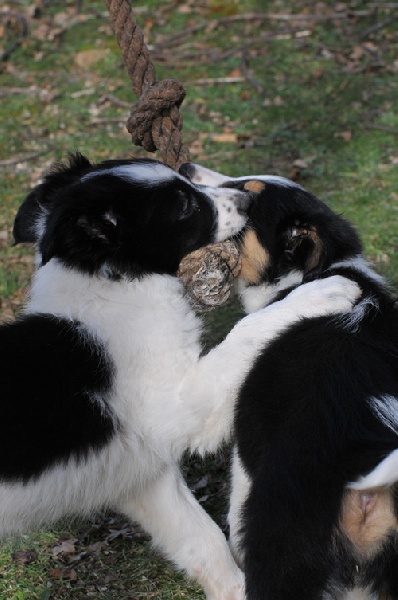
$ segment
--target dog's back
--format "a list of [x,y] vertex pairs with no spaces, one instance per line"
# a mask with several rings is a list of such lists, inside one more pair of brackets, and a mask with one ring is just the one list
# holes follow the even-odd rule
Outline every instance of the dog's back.
[[[384,487],[346,491],[348,485],[374,470],[383,459],[398,448],[398,314],[388,293],[380,284],[347,267],[344,272],[359,282],[364,294],[353,313],[345,319],[323,317],[305,320],[295,325],[268,346],[257,361],[241,390],[236,416],[236,431],[239,456],[250,477],[251,489],[242,514],[246,577],[249,599],[269,598],[265,591],[269,586],[271,598],[316,599],[322,591],[357,586],[366,587],[370,582],[377,591],[388,590],[392,598],[397,598],[396,576],[390,562],[396,560],[398,506],[394,486],[387,492]],[[398,470],[391,478],[398,479]]]
[[257,243],[266,252],[257,286],[242,286],[243,297],[250,303],[250,295],[261,294],[270,302],[277,301],[289,293],[292,273],[297,282],[340,274],[358,282],[363,294],[351,313],[340,317],[306,319],[294,325],[266,347],[255,363],[241,390],[236,413],[237,446],[239,458],[250,480],[250,491],[241,514],[241,545],[244,551],[248,599],[255,600],[270,598],[277,600],[314,600],[321,597],[342,597],[352,587],[366,588],[398,598],[397,554],[398,506],[394,482],[398,480],[397,460],[393,460],[377,486],[365,477],[398,449],[398,312],[394,298],[383,279],[371,270],[360,254],[357,235],[351,226],[299,186],[266,182],[250,216]]
[[338,273],[358,282],[363,292],[353,311],[342,316],[311,316],[287,328],[263,347],[262,354],[255,361],[240,391],[235,418],[236,443],[232,472],[232,488],[229,518],[232,550],[246,573],[246,591],[248,600],[336,600],[342,598],[364,597],[375,592],[390,600],[398,598],[397,516],[398,444],[398,314],[394,298],[384,281],[365,262],[359,237],[351,225],[301,186],[284,178],[264,175],[232,178],[187,162],[180,170],[194,182],[250,190],[254,197],[249,224],[241,241],[242,261],[239,290],[246,312],[252,312],[291,296],[290,292],[303,282],[319,280]]

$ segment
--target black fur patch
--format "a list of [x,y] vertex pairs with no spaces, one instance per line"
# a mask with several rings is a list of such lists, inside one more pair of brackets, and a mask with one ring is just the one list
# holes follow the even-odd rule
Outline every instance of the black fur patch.
[[0,480],[25,480],[38,475],[54,464],[67,461],[72,455],[82,461],[90,451],[100,449],[110,440],[115,431],[115,425],[110,408],[106,406],[106,399],[111,387],[113,367],[104,349],[83,329],[79,323],[44,315],[27,315],[12,323],[2,325],[0,329],[0,350],[3,368],[0,377]]

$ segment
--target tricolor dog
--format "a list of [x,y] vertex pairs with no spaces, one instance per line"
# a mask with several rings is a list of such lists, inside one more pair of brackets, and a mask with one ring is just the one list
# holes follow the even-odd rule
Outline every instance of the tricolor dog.
[[152,536],[154,544],[185,573],[203,585],[209,600],[243,600],[244,592],[243,578],[221,531],[194,499],[184,481],[178,465],[185,451],[212,452],[231,434],[236,393],[266,341],[307,315],[348,312],[359,295],[358,285],[341,276],[298,290],[286,299],[240,321],[221,344],[202,356],[200,320],[195,316],[176,273],[182,256],[211,242],[220,241],[239,232],[245,224],[251,196],[246,190],[222,189],[196,185],[163,164],[152,160],[107,161],[93,166],[83,155],[75,155],[67,165],[59,165],[29,194],[16,216],[14,230],[15,242],[34,242],[37,249],[37,268],[27,303],[17,321],[1,325],[0,474],[0,535],[5,536],[54,521],[65,515],[88,515],[99,508],[111,507],[138,521]]
[[308,297],[309,315],[293,323],[265,342],[241,386],[235,416],[235,448],[230,512],[231,544],[235,555],[245,570],[247,600],[307,600],[353,598],[398,599],[398,315],[396,300],[385,281],[365,262],[359,238],[353,227],[310,193],[289,180],[270,176],[230,178],[189,163],[180,170],[197,184],[219,185],[221,189],[251,189],[254,198],[248,227],[242,238],[242,264],[240,295],[247,312],[285,302],[309,281],[320,286],[338,274],[360,285],[362,292],[351,313],[336,315],[310,315],[312,300]]

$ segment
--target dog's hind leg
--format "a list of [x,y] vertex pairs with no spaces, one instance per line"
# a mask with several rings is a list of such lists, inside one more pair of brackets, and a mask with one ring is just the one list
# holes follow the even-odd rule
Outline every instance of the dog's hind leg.
[[119,508],[131,519],[139,522],[152,537],[153,544],[190,577],[196,579],[206,592],[207,600],[244,600],[244,577],[234,561],[223,533],[196,501],[185,483],[180,472],[173,467],[169,467],[162,475],[138,495],[126,500]]
[[241,533],[242,511],[245,502],[250,491],[250,480],[246,472],[243,467],[236,448],[234,450],[232,466],[232,484],[230,498],[230,504],[228,516],[228,522],[230,530],[229,544],[234,557],[238,564],[243,568],[244,560],[243,550],[241,544]]
[[385,579],[386,597],[389,600],[398,600],[398,554],[396,550],[392,552],[388,558],[388,564],[386,568],[387,571]]
[[334,566],[332,542],[333,526],[337,522],[339,506],[338,498],[328,492],[327,482],[314,481],[313,470],[307,475],[311,481],[306,489],[306,471],[297,478],[290,464],[282,474],[274,465],[266,464],[267,468],[262,471],[253,482],[244,508],[242,521],[244,534],[246,591],[248,600],[319,600],[325,590]]

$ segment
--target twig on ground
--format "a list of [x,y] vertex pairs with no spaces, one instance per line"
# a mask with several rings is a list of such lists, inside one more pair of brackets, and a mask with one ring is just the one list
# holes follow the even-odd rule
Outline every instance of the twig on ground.
[[387,2],[380,2],[382,3],[375,2],[372,2],[368,3],[368,8],[371,9],[398,9],[398,3],[396,2],[389,3]]
[[119,117],[96,117],[90,120],[91,121],[87,124],[90,126],[94,126],[108,124],[120,124],[124,125],[125,123],[125,116],[121,116]]
[[248,58],[246,51],[242,53],[241,70],[245,77],[246,81],[252,85],[257,92],[262,98],[266,97],[265,87],[256,79],[251,71],[250,72]]
[[398,20],[398,14],[396,14],[391,17],[370,27],[366,29],[360,34],[359,39],[362,40],[366,39],[368,36],[386,27],[391,24],[397,20]]
[[228,84],[241,83],[245,81],[245,77],[218,77],[214,78],[204,78],[193,80],[187,81],[186,84],[188,86],[198,86],[220,84]]
[[191,42],[177,49],[174,49],[172,55],[169,48],[154,47],[151,52],[157,62],[161,63],[166,66],[171,63],[175,67],[191,66],[192,64],[199,65],[216,64],[238,54],[242,54],[248,50],[257,47],[263,52],[266,52],[266,46],[265,42],[275,40],[301,37],[304,33],[308,36],[308,30],[303,31],[301,27],[300,29],[286,29],[273,33],[266,32],[244,44],[244,45],[233,47],[225,51],[222,51],[212,48],[208,50],[201,49],[198,51],[193,50]]
[[39,92],[37,87],[29,87],[25,88],[19,87],[10,87],[8,88],[0,88],[0,97],[5,96],[19,94],[38,95]]
[[98,102],[100,104],[107,102],[107,101],[114,105],[122,108],[126,108],[130,109],[131,107],[131,103],[121,100],[114,96],[110,94],[106,94],[102,96],[101,96]]
[[[206,29],[209,31],[218,31],[219,27],[228,26],[231,24],[241,22],[249,22],[253,21],[257,23],[265,21],[278,21],[287,22],[291,21],[312,22],[317,22],[339,20],[345,20],[351,17],[365,17],[371,15],[373,10],[367,9],[365,10],[356,10],[340,12],[325,15],[305,14],[292,14],[260,13],[251,13],[236,15],[232,15],[212,20],[210,23],[207,21],[185,28],[182,32],[173,32],[173,34],[163,39],[160,43],[156,44],[155,50],[159,51],[166,47],[170,48],[179,45],[182,39],[189,37]],[[380,7],[384,7],[384,5],[375,4],[372,8],[375,9]],[[389,8],[397,8],[398,4],[392,3]]]
[[33,160],[40,156],[47,154],[54,151],[54,147],[50,145],[45,149],[34,152],[21,156],[5,160],[0,160],[0,168],[5,168],[16,164],[25,162]]
[[398,129],[386,126],[368,124],[368,125],[365,126],[365,129],[382,131],[393,135],[398,135]]

